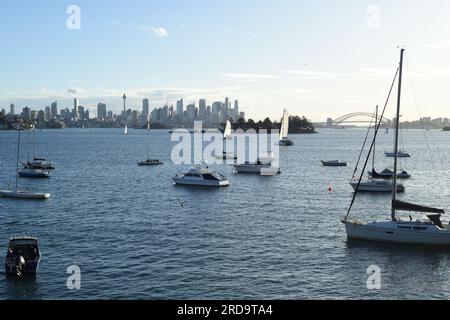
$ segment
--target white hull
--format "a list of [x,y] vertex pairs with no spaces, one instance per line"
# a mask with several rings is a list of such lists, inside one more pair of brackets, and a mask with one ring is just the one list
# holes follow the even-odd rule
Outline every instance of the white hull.
[[433,245],[450,246],[450,230],[446,229],[441,229],[431,223],[415,222],[396,222],[388,221],[386,222],[375,222],[367,224],[362,224],[354,222],[345,222],[346,231],[348,239],[364,240],[369,241],[408,244]]
[[176,184],[185,185],[199,186],[214,187],[222,187],[230,185],[228,180],[222,181],[205,180],[195,179],[191,179],[174,177],[173,180]]
[[12,198],[27,199],[46,199],[50,198],[50,194],[48,193],[35,193],[18,191],[2,190],[0,190],[0,196]]
[[[393,188],[393,184],[389,182],[385,181],[371,181],[369,182],[361,182],[358,189],[359,192],[382,192],[387,193],[392,192]],[[397,192],[401,193],[405,191],[405,189],[403,185],[399,184],[397,184]],[[356,182],[349,183],[355,191],[359,183]]]
[[234,165],[235,170],[239,173],[254,173],[258,174],[273,173],[279,173],[280,169],[275,167],[273,167],[270,165],[258,165],[246,164],[243,164],[239,165]]

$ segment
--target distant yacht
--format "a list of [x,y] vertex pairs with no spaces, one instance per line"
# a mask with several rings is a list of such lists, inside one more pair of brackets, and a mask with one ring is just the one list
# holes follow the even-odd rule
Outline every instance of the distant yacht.
[[282,146],[291,146],[293,145],[293,141],[288,138],[289,126],[289,115],[286,109],[284,109],[281,124],[280,134],[279,141],[279,145]]
[[[360,222],[355,220],[349,220],[349,215],[351,211],[357,192],[355,193],[350,206],[346,215],[342,222],[345,226],[348,239],[355,239],[379,242],[383,242],[418,245],[429,245],[450,246],[450,225],[441,223],[441,215],[445,213],[445,210],[410,203],[398,200],[397,195],[396,188],[393,188],[391,204],[391,221],[378,221],[367,223]],[[394,168],[393,172],[397,172],[398,160],[398,143],[401,90],[404,49],[401,49],[400,60],[400,65],[396,75],[399,75],[398,82],[398,95],[395,128]],[[403,220],[397,216],[397,211],[405,211],[423,213],[424,217],[414,220],[411,215],[409,220]],[[393,181],[394,186],[397,186],[397,178],[394,174]]]
[[22,168],[24,169],[18,169],[18,173],[20,177],[27,178],[50,178],[51,174],[52,173],[48,170],[36,169],[26,168]]
[[127,135],[128,133],[128,126],[126,125],[124,129],[124,135]]
[[18,132],[18,136],[17,157],[16,166],[15,185],[15,189],[13,190],[0,190],[0,196],[11,198],[28,199],[46,199],[50,198],[50,194],[48,193],[37,193],[18,190],[18,186],[19,166],[20,144],[21,129],[19,127]]
[[150,115],[148,115],[147,124],[147,140],[148,138],[147,145],[147,155],[146,160],[142,161],[139,161],[138,164],[140,166],[147,166],[162,165],[163,163],[162,161],[155,159],[150,159],[149,154],[150,135],[151,121]]
[[217,160],[218,159],[229,160],[227,159],[233,160],[237,160],[237,154],[236,156],[234,152],[228,152],[226,149],[226,140],[230,140],[233,139],[232,132],[232,126],[230,121],[228,119],[227,121],[224,129],[223,138],[224,142],[224,146],[223,148],[224,150],[222,155],[216,155]]
[[264,175],[273,175],[277,174],[281,172],[279,167],[272,167],[272,164],[273,163],[259,160],[257,162],[253,163],[246,161],[245,163],[241,164],[236,164],[233,166],[236,172],[239,173],[248,173]]
[[36,274],[41,256],[38,244],[38,239],[34,237],[12,237],[9,241],[7,254],[5,260],[5,273],[8,275],[13,275],[20,276],[28,274]]
[[24,168],[29,169],[47,170],[51,170],[55,169],[54,163],[44,158],[39,158],[35,156],[35,127],[33,124],[32,131],[32,148],[33,158],[31,161],[27,161],[27,163],[23,163]]
[[342,161],[338,160],[334,160],[326,161],[321,160],[321,162],[323,166],[332,167],[345,167],[347,166],[347,162]]
[[[412,156],[409,153],[401,151],[398,151],[398,157],[401,158],[408,158]],[[385,152],[386,157],[394,158],[395,156],[395,152]]]
[[214,187],[223,187],[229,185],[229,180],[225,176],[218,172],[209,170],[208,166],[197,166],[190,169],[187,173],[179,174],[172,178],[176,184],[185,185],[197,186]]

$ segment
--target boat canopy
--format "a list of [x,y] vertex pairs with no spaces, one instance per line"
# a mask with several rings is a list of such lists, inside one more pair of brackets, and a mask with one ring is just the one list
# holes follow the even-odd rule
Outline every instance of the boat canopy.
[[445,212],[444,210],[415,204],[410,203],[397,200],[392,200],[392,205],[393,209],[397,210],[406,211],[418,212],[429,213],[444,214]]

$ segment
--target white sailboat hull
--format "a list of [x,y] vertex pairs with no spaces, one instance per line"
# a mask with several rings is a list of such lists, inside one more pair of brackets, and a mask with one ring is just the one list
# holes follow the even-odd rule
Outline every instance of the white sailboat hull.
[[270,175],[270,173],[275,174],[279,173],[280,169],[276,167],[272,167],[270,164],[268,165],[245,164],[238,164],[233,166],[238,173],[253,173],[257,174]]
[[365,224],[354,222],[345,222],[345,225],[348,239],[364,240],[369,241],[394,243],[405,244],[435,245],[446,246],[450,246],[450,230],[446,228],[442,229],[430,223],[418,222],[399,222],[388,221],[384,222],[376,222]]
[[11,198],[26,199],[46,199],[50,198],[50,194],[48,193],[36,193],[21,191],[1,190],[0,191],[0,196]]

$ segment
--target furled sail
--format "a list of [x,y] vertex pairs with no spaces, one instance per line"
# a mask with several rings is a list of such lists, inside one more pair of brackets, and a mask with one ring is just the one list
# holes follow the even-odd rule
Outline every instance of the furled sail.
[[393,209],[403,211],[419,212],[426,213],[433,213],[444,214],[445,212],[444,210],[425,206],[410,203],[397,200],[393,200],[395,201],[392,201],[392,205]]

